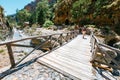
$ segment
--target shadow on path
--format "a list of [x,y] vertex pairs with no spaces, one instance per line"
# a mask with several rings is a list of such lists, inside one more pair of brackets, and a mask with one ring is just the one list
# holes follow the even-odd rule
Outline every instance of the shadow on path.
[[21,69],[26,66],[28,66],[33,63],[36,62],[37,58],[30,60],[26,62],[15,67],[16,68],[9,69],[1,73],[0,74],[0,80],[6,76]]

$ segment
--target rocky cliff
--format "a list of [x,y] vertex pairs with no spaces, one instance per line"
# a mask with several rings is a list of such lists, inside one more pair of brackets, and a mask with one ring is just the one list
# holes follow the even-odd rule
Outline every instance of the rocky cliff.
[[[34,1],[33,1],[25,6],[24,9],[27,9],[29,11],[34,11],[37,5],[37,3],[41,1],[42,0],[36,0]],[[49,4],[52,4],[56,2],[58,0],[48,0]]]

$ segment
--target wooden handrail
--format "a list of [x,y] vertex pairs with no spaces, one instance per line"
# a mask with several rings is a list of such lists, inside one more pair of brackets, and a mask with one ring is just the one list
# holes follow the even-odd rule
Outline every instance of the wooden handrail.
[[77,30],[75,31],[68,32],[60,33],[52,34],[48,35],[38,36],[30,36],[28,37],[15,40],[6,41],[0,42],[0,46],[3,45],[14,43],[26,40],[37,38],[41,37],[52,36],[56,35],[67,34],[67,33],[70,34],[68,33],[79,32]]
[[[91,42],[91,52],[92,52],[92,59],[91,61],[93,66],[94,65],[94,68],[95,66],[97,67],[98,65],[101,66],[101,67],[98,68],[102,68],[101,64],[108,66],[107,66],[115,69],[120,69],[119,67],[120,65],[117,60],[115,60],[115,58],[113,58],[108,53],[105,52],[106,50],[110,50],[118,54],[117,55],[119,54],[120,55],[120,50],[113,47],[112,47],[100,42],[94,34],[93,32],[91,32],[91,40],[90,41]],[[109,58],[111,58],[111,62],[114,63],[114,65],[111,64],[110,63],[105,63],[105,62],[103,62],[96,60],[96,57],[95,57],[98,53],[101,53],[101,57],[104,57],[104,59],[106,59],[104,56],[105,55],[107,54],[109,56]],[[102,49],[106,49],[103,51]],[[104,66],[103,69],[105,69]],[[98,51],[101,51],[101,52]],[[98,50],[98,49],[100,49]],[[96,64],[96,63],[98,63]],[[106,61],[106,60],[105,60]],[[97,66],[96,66],[97,65]],[[112,65],[112,66],[111,65]],[[117,66],[117,67],[116,66]]]
[[116,48],[112,47],[102,43],[100,43],[98,44],[104,47],[108,48],[117,52],[119,53],[117,54],[120,54],[120,50]]
[[92,31],[91,34],[92,36],[90,37],[95,39],[97,44],[104,47],[108,48],[115,51],[120,52],[120,50],[116,48],[112,47],[100,42],[94,34]]

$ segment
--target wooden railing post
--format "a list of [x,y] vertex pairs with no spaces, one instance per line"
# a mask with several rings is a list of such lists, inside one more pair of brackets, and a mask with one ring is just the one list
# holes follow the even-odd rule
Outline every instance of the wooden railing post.
[[62,38],[63,34],[60,34],[60,45],[62,45],[63,41],[62,43]]
[[73,35],[71,31],[70,36],[70,40],[71,40]]
[[79,31],[75,31],[75,38],[79,33]]
[[67,32],[66,38],[66,42],[68,42],[68,40],[69,34]]
[[75,38],[75,32],[73,32],[73,38]]
[[15,62],[12,50],[11,45],[12,44],[6,44],[8,51],[10,62],[11,64],[11,68],[15,67]]

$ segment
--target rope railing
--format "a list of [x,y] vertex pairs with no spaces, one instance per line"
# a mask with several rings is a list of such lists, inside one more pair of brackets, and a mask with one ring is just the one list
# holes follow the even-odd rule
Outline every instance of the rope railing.
[[92,31],[91,34],[91,41],[90,39],[91,47],[92,56],[91,60],[92,66],[95,67],[110,71],[111,72],[115,69],[116,69],[120,70],[120,50],[107,45],[100,42],[97,38],[93,33]]
[[[17,66],[19,64],[27,57],[35,51],[35,50],[39,49],[43,48],[41,47],[47,43],[49,44],[50,43],[52,44],[50,46],[46,46],[46,48],[50,51],[52,51],[54,48],[59,47],[62,45],[65,45],[63,44],[67,43],[77,36],[79,33],[79,31],[77,30],[75,31],[67,32],[63,33],[51,34],[52,35],[38,36],[33,36],[25,38],[14,40],[2,42],[1,41],[0,46],[5,45],[6,45],[8,52],[11,65],[11,68],[13,68]],[[34,50],[32,50],[19,61],[16,63],[15,64],[14,54],[13,56],[12,46],[23,47],[33,47],[30,45],[26,45],[18,44],[17,42],[28,40],[36,39],[40,39],[38,38],[45,38],[47,39],[43,42],[41,42],[32,49]]]

